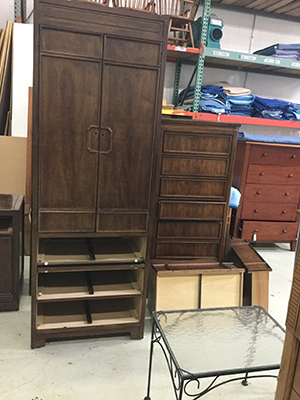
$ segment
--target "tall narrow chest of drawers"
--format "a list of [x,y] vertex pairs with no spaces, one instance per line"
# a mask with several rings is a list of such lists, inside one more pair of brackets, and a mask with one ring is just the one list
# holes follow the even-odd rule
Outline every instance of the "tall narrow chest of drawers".
[[300,146],[263,143],[255,142],[238,142],[234,172],[233,185],[241,191],[241,202],[234,216],[231,233],[235,236],[254,242],[289,242],[294,250],[298,227],[296,220],[296,211],[299,205],[300,185]]
[[165,119],[162,123],[162,131],[157,146],[156,173],[155,186],[152,201],[153,206],[151,258],[157,260],[186,260],[206,258],[222,261],[224,257],[226,230],[231,182],[233,170],[233,163],[236,145],[237,126],[233,125],[171,119]]

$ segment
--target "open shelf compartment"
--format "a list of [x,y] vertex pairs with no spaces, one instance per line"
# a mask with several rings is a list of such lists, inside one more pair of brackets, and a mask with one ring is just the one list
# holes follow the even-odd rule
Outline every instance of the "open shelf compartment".
[[132,324],[140,322],[141,314],[141,302],[139,298],[124,298],[120,299],[85,301],[72,301],[64,302],[38,303],[37,330],[57,329],[80,328],[98,326],[102,326],[122,324]]
[[13,218],[10,216],[0,216],[0,236],[3,235],[12,235],[13,233]]
[[97,298],[108,298],[119,297],[140,296],[143,290],[143,268],[138,268],[134,270],[104,271],[87,271],[59,273],[39,273],[39,278],[37,298],[38,301],[70,300],[75,299],[85,299],[89,300]]
[[135,244],[133,239],[106,238],[88,239],[83,238],[77,239],[74,238],[70,239],[41,239],[39,244],[38,265],[69,265],[104,264],[133,263],[142,263],[144,259],[139,248]]

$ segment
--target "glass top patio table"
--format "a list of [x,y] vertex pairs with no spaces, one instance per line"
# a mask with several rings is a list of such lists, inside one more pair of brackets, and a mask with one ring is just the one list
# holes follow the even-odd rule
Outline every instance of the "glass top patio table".
[[157,312],[153,312],[154,323],[161,337],[178,371],[183,376],[192,376],[198,378],[268,370],[279,369],[285,336],[285,330],[260,306],[251,306],[247,307],[239,307],[223,308]]

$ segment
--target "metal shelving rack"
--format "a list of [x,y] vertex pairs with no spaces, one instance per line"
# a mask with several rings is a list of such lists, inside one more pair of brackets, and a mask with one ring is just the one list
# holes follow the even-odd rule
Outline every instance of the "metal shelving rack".
[[199,49],[177,47],[175,46],[168,46],[167,60],[176,60],[173,100],[173,104],[178,105],[178,96],[180,75],[182,65],[186,63],[191,64],[195,64],[195,68],[188,85],[189,87],[195,78],[195,92],[192,112],[185,113],[181,111],[165,112],[163,114],[183,115],[200,120],[207,120],[241,123],[255,125],[264,125],[285,127],[300,129],[300,122],[290,121],[270,120],[246,117],[236,117],[224,115],[220,116],[201,113],[198,113],[198,106],[200,98],[203,72],[204,67],[212,67],[226,69],[236,69],[244,71],[292,77],[296,77],[300,76],[300,61],[296,61],[288,60],[272,57],[220,49],[210,48],[205,46],[208,30],[208,24],[211,4],[214,5],[234,9],[243,12],[258,12],[263,15],[272,15],[278,17],[291,20],[299,20],[300,16],[300,6],[299,1],[293,0],[286,0],[283,2],[271,2],[267,0],[247,0],[229,0],[202,0],[203,11],[202,18],[202,29]]

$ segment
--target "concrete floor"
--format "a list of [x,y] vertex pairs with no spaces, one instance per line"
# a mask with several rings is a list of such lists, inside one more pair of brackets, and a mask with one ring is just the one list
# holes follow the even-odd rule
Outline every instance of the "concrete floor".
[[[143,400],[146,394],[148,364],[150,341],[150,316],[146,317],[144,340],[132,340],[128,337],[117,337],[53,342],[47,343],[45,347],[33,350],[30,347],[30,298],[28,294],[28,268],[27,266],[20,308],[18,312],[0,312],[0,400]],[[293,273],[294,252],[289,251],[289,246],[285,244],[274,244],[272,245],[256,245],[256,249],[273,269],[270,275],[270,302],[269,313],[284,327]],[[240,382],[235,382],[222,386],[203,397],[208,400],[216,399],[231,400],[273,400],[276,387],[276,379],[252,379],[247,387],[242,386]],[[152,400],[170,400],[175,399],[167,369],[161,352],[157,345],[154,354],[151,394]],[[205,388],[208,381],[204,380],[203,388]]]

